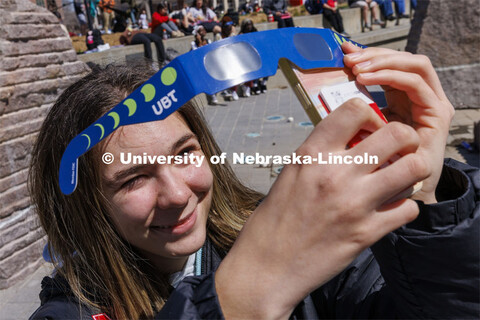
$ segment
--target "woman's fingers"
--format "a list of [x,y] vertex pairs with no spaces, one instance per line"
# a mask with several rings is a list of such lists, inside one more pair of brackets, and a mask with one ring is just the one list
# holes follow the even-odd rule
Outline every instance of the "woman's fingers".
[[[350,46],[344,45],[349,51],[345,58],[345,63],[353,72],[356,75],[367,72],[374,72],[378,70],[388,69],[401,71],[418,74],[432,89],[440,99],[447,99],[440,82],[428,57],[421,55],[413,55],[407,52],[400,52],[382,48],[373,48],[361,49],[350,44]],[[356,50],[349,46],[357,48]]]
[[414,103],[424,107],[431,108],[437,107],[439,101],[438,97],[432,89],[418,74],[394,70],[380,70],[372,73],[360,73],[356,78],[358,82],[364,85],[372,85],[376,84],[381,85],[385,85],[398,90],[405,92],[410,100]]
[[359,170],[371,173],[375,171],[394,157],[402,156],[407,154],[416,152],[420,142],[418,135],[410,126],[404,125],[398,122],[391,122],[379,130],[375,131],[350,150],[346,151],[350,154],[357,155],[367,154],[370,156],[376,156],[378,159],[378,163],[367,163],[358,168]]
[[373,236],[378,238],[391,231],[395,230],[412,221],[418,216],[419,210],[418,206],[415,201],[408,199],[404,199],[385,205],[374,213],[372,214],[369,225],[372,235]]
[[313,144],[314,149],[321,150],[321,146],[325,146],[332,151],[340,151],[345,149],[345,147],[356,134],[362,129],[373,132],[386,125],[370,106],[360,99],[351,99],[346,102],[318,124],[315,128],[310,136],[302,146],[298,150],[299,154],[308,153],[314,154],[313,150],[303,150],[303,147],[312,145],[308,142],[315,141]]
[[431,166],[423,156],[417,153],[410,153],[403,156],[388,166],[374,172],[366,178],[366,182],[374,192],[373,197],[374,201],[379,205],[387,203],[398,194],[411,187],[416,183],[425,179],[431,174],[432,170]]
[[346,41],[348,42],[344,42],[341,46],[344,53],[344,54],[348,54],[356,52],[361,52],[359,51],[365,50],[361,48],[357,46],[356,46],[350,42]]
[[[358,82],[364,85],[381,85],[388,88],[387,91],[393,91],[397,90],[405,93],[412,102],[422,107],[422,110],[412,110],[411,117],[426,123],[425,119],[419,119],[420,114],[423,117],[428,116],[439,117],[443,119],[448,123],[453,115],[454,111],[448,102],[439,80],[428,58],[421,55],[413,55],[407,52],[399,52],[388,49],[380,48],[372,48],[362,49],[349,43],[343,43],[342,48],[346,54],[344,61],[346,66],[352,69],[352,71],[356,76]],[[395,102],[402,103],[402,99],[396,99],[399,93],[395,95]],[[408,101],[404,101],[405,107],[408,107]],[[396,110],[396,112],[401,114],[402,110]],[[444,108],[438,108],[442,104]]]

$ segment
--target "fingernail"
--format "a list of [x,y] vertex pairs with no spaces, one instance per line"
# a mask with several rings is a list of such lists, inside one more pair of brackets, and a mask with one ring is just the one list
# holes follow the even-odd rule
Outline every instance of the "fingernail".
[[366,67],[372,63],[369,61],[365,61],[360,63],[359,63],[356,65],[358,68],[362,68]]
[[361,73],[361,76],[367,78],[373,76],[373,73],[371,72],[367,73]]
[[360,52],[357,52],[353,53],[347,54],[347,58],[348,57],[353,60],[357,59],[360,55],[361,56],[362,53]]

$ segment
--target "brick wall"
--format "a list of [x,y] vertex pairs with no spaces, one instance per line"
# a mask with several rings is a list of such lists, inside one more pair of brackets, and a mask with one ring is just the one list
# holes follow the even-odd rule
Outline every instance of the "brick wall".
[[480,108],[480,43],[479,22],[480,10],[478,0],[447,1],[423,0],[418,3],[408,40],[406,51],[427,55],[435,68],[448,98],[455,108]]
[[33,4],[27,0],[1,0],[0,5],[0,290],[9,287],[26,276],[41,264],[41,252],[45,241],[45,237],[36,219],[29,197],[26,183],[31,150],[37,133],[46,114],[56,98],[65,88],[88,70],[84,63],[79,61],[68,37],[60,26],[56,17],[48,11]]

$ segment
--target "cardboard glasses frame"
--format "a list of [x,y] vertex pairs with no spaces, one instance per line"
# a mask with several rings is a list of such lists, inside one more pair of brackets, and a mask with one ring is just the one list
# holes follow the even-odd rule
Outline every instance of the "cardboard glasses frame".
[[62,193],[69,195],[76,189],[78,172],[78,158],[80,157],[121,126],[164,119],[200,93],[213,94],[245,82],[276,74],[279,60],[285,58],[302,69],[344,67],[343,60],[344,55],[340,47],[343,42],[349,41],[363,48],[366,47],[346,39],[329,29],[311,28],[285,28],[281,29],[251,33],[228,38],[213,43],[177,57],[153,76],[121,102],[75,137],[68,145],[62,157],[59,172],[59,182]]

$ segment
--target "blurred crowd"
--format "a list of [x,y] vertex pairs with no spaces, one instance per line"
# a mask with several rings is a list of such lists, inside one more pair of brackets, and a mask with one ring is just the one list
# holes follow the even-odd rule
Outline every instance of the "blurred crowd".
[[[191,0],[190,4],[182,0],[178,0],[175,9],[166,1],[153,6],[151,1],[129,0],[87,0],[75,0],[74,4],[81,34],[86,34],[86,42],[88,50],[96,50],[103,45],[102,34],[121,33],[119,40],[122,45],[143,44],[145,58],[152,59],[152,42],[157,51],[157,59],[161,66],[169,62],[173,57],[166,52],[163,41],[170,38],[177,38],[192,34],[194,38],[191,44],[191,51],[224,38],[257,31],[252,20],[248,18],[239,19],[239,16],[255,13],[265,14],[269,22],[276,23],[278,28],[295,27],[293,19],[286,7],[290,4],[285,0],[264,0],[260,3],[256,0],[247,0],[235,11],[231,9],[225,12],[222,4],[214,8],[208,0]],[[410,17],[405,11],[405,1],[409,1],[412,9],[416,8],[416,0],[342,0],[351,8],[360,8],[362,28],[365,31],[371,30],[373,25],[385,26],[386,22]],[[333,30],[346,37],[351,37],[344,29],[342,14],[337,0],[304,0],[303,4],[310,15],[322,14]],[[262,78],[233,87],[220,93],[225,100],[238,100],[241,96],[245,97],[266,92],[268,78]],[[217,95],[207,96],[209,104],[218,104]],[[208,38],[206,33],[213,33],[212,37]]]
[[[73,4],[80,27],[80,35],[85,35],[88,30],[98,29],[102,34],[116,32],[122,32],[127,28],[132,30],[141,29],[145,30],[150,28],[163,39],[179,37],[192,34],[194,27],[202,24],[208,32],[213,32],[216,36],[220,31],[220,20],[224,15],[232,17],[233,21],[238,25],[238,16],[253,13],[262,13],[266,15],[268,21],[277,23],[279,28],[294,26],[293,20],[286,7],[290,4],[287,0],[263,0],[260,4],[258,0],[246,0],[239,7],[237,12],[230,8],[226,13],[222,4],[214,8],[207,0],[192,0],[188,3],[184,0],[178,0],[174,9],[171,2],[166,1],[153,5],[151,0],[74,0]],[[383,26],[387,20],[396,20],[410,17],[405,11],[405,1],[410,1],[410,8],[416,8],[416,0],[344,0],[340,3],[347,3],[350,8],[360,8],[362,12],[362,23],[364,28],[371,29],[373,24]],[[303,5],[310,14],[323,14],[335,31],[346,34],[337,0],[304,0]]]

